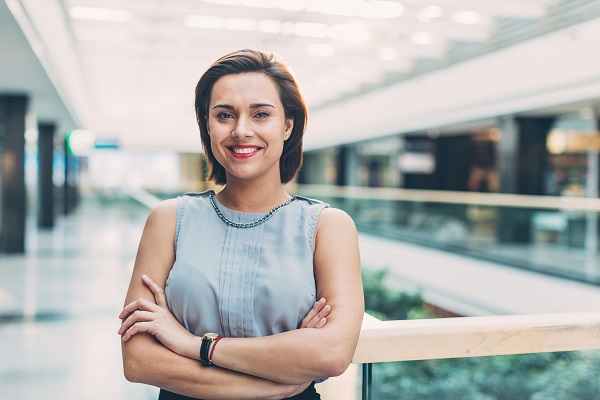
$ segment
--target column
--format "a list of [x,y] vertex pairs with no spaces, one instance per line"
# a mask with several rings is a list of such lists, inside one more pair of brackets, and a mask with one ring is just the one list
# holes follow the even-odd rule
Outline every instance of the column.
[[518,157],[519,146],[518,139],[518,129],[514,117],[510,116],[504,116],[499,119],[499,123],[502,134],[501,139],[497,144],[496,148],[499,176],[499,189],[501,193],[518,193],[518,178],[519,174]]
[[[595,211],[586,211],[586,222],[585,241],[584,245],[586,254],[585,269],[588,279],[594,282],[600,282],[600,267],[597,262],[598,258],[598,213]],[[588,170],[586,186],[586,197],[591,198],[598,198],[599,194],[600,164],[598,149],[590,149],[587,154],[588,158]],[[594,110],[596,135],[600,130],[600,110]]]
[[28,98],[24,95],[0,95],[0,183],[1,189],[0,210],[0,251],[11,253],[24,253],[25,246],[26,195],[24,159],[25,149],[25,117],[27,109]]
[[[500,179],[500,192],[527,195],[542,195],[547,161],[547,155],[546,140],[555,118],[551,117],[524,117],[504,116],[499,119],[502,136],[497,146],[497,156]],[[498,214],[497,235],[500,242],[527,243],[531,242],[531,224],[532,210],[523,208],[501,208]]]
[[356,150],[357,146],[356,144],[347,144],[339,146],[339,151],[337,157],[337,168],[336,185],[343,186],[358,186],[357,175],[359,164],[358,155]]
[[54,194],[53,173],[54,139],[56,127],[53,123],[38,123],[38,152],[39,156],[38,177],[38,226],[41,228],[52,228],[54,225]]
[[517,194],[544,195],[544,177],[547,167],[548,152],[546,143],[548,134],[555,120],[555,117],[518,117],[516,120],[518,128],[519,150],[518,160],[519,168]]

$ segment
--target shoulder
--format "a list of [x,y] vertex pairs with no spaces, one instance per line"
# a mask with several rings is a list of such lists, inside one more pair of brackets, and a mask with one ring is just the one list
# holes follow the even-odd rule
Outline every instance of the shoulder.
[[178,203],[178,198],[175,198],[162,201],[157,205],[153,208],[148,217],[147,223],[147,227],[151,227],[155,225],[165,227],[171,224],[175,225]]
[[357,236],[357,232],[355,224],[353,220],[345,211],[335,208],[329,208],[329,207],[322,210],[317,223],[315,234],[316,243],[327,241],[328,242],[344,242],[348,240],[354,240]]
[[327,207],[322,210],[317,224],[317,229],[326,228],[330,229],[339,228],[350,228],[356,230],[355,225],[353,220],[345,211],[335,208]]

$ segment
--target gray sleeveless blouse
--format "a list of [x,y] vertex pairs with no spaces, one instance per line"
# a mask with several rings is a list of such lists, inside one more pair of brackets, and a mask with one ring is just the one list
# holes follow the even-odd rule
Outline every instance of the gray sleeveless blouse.
[[[316,301],[316,287],[313,269],[313,236],[320,213],[327,205],[319,201],[298,196],[264,223],[251,228],[235,228],[222,221],[210,204],[208,192],[183,194],[178,200],[175,245],[176,260],[168,277],[165,291],[169,307],[177,319],[192,333],[199,336],[207,332],[215,332],[227,337],[259,337],[296,329]],[[231,221],[243,223],[253,222],[263,217],[268,213],[244,213],[226,208],[216,200],[216,204],[224,216]]]

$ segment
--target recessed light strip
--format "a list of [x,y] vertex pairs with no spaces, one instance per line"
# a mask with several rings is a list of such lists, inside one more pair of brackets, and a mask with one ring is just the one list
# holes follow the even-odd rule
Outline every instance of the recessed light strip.
[[302,37],[323,38],[328,38],[357,43],[365,42],[369,36],[369,30],[367,26],[361,23],[343,24],[328,25],[323,23],[305,22],[293,22],[289,21],[283,22],[276,20],[260,20],[241,18],[225,18],[217,16],[201,15],[187,15],[184,20],[184,25],[191,28],[220,30],[221,29],[239,31],[258,31],[266,33],[279,34],[291,34]]
[[103,8],[97,7],[74,6],[69,9],[70,16],[75,19],[90,20],[100,21],[121,22],[130,22],[132,19],[132,13],[128,11],[120,9]]

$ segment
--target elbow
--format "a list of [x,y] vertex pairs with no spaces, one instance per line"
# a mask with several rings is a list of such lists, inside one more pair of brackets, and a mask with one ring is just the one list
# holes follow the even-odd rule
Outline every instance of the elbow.
[[352,359],[343,354],[330,354],[325,356],[321,361],[320,369],[323,377],[334,377],[339,376],[345,372]]
[[150,371],[148,370],[149,364],[147,358],[141,357],[139,353],[134,351],[123,351],[123,371],[125,379],[130,382],[135,383],[139,383],[150,384],[150,379],[149,375]]
[[130,359],[124,359],[123,366],[124,375],[126,380],[133,383],[143,383],[141,371],[138,364],[134,361]]

